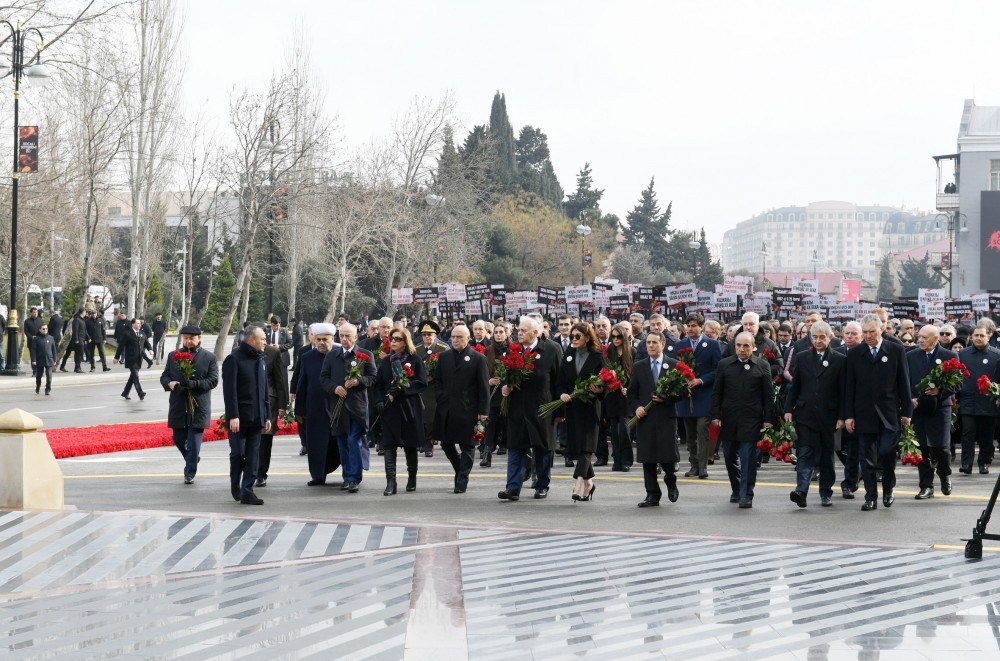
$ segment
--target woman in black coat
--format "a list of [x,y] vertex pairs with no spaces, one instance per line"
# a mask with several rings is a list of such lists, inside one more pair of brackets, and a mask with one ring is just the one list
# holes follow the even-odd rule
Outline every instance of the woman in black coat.
[[631,416],[626,399],[627,389],[635,358],[635,350],[632,343],[631,326],[627,323],[620,323],[611,328],[610,342],[605,359],[609,367],[624,373],[621,390],[606,393],[603,403],[605,417],[608,421],[612,444],[613,471],[629,471],[634,459],[631,440],[626,424]]
[[490,345],[486,347],[486,355],[490,378],[489,386],[492,396],[490,401],[489,418],[486,425],[481,453],[482,459],[480,463],[480,467],[492,467],[492,454],[495,450],[500,455],[506,454],[506,448],[505,439],[503,434],[505,426],[500,414],[500,407],[502,399],[500,378],[496,376],[496,364],[507,351],[508,344],[508,329],[503,323],[499,323],[493,328],[492,341]]
[[[402,447],[406,458],[408,477],[405,491],[415,491],[418,449],[424,444],[424,430],[421,401],[418,394],[426,388],[426,373],[422,362],[415,354],[415,349],[409,331],[404,328],[393,328],[390,332],[391,353],[384,358],[379,366],[375,385],[376,410],[380,413],[387,485],[383,495],[392,495],[396,493],[396,468],[397,448]],[[401,391],[395,389],[393,384],[408,364],[414,376],[409,377],[409,385]]]
[[590,501],[596,488],[593,482],[594,474],[591,455],[596,451],[601,415],[600,410],[603,387],[599,385],[589,386],[594,398],[589,402],[569,397],[575,388],[577,381],[598,375],[603,367],[603,355],[600,344],[591,325],[580,321],[571,328],[571,342],[559,366],[557,384],[561,399],[565,404],[564,408],[567,455],[578,457],[574,474],[576,481],[572,496],[574,501]]

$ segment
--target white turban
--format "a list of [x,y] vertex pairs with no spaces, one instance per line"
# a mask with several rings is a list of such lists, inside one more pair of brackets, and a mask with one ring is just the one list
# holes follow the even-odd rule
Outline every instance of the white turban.
[[315,336],[325,334],[335,336],[337,332],[335,325],[330,323],[313,323],[310,327],[310,332]]

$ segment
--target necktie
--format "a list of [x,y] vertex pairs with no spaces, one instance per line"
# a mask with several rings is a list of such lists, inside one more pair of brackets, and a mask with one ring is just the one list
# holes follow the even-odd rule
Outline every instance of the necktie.
[[817,352],[817,364],[821,367],[822,367],[823,355],[823,353]]
[[928,353],[924,356],[926,356],[926,361],[928,365],[931,365],[932,361],[933,354],[932,353]]
[[651,365],[652,373],[655,382],[659,377],[660,367],[660,360],[654,360]]
[[871,350],[871,354],[873,359],[876,357],[877,353],[877,347],[872,347]]

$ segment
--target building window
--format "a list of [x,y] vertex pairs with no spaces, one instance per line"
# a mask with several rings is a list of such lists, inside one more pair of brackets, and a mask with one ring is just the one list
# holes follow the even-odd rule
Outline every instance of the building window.
[[990,159],[990,186],[989,190],[994,191],[1000,190],[1000,159]]
[[869,214],[869,220],[871,221],[875,221],[876,219],[876,214],[873,212]]
[[777,213],[777,221],[780,222],[783,220],[783,214],[779,213],[778,215]]
[[118,207],[110,207],[108,210],[108,215],[111,216],[120,216],[122,212],[122,208],[120,206]]
[[768,222],[773,221],[773,214],[768,214],[767,217]]

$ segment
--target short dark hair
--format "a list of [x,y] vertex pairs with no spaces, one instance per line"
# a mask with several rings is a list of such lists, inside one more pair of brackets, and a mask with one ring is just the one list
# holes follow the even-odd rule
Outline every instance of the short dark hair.
[[279,324],[279,326],[281,322],[279,317],[274,315],[273,314],[270,318],[270,323],[273,324]]
[[790,334],[794,334],[794,330],[790,324],[786,322],[782,322],[778,327],[777,332],[786,332]]
[[130,322],[130,324],[133,324],[141,320],[138,318],[132,318]]
[[700,327],[704,327],[705,323],[705,319],[701,314],[697,313],[690,313],[686,316],[684,324],[688,324],[693,323]]

